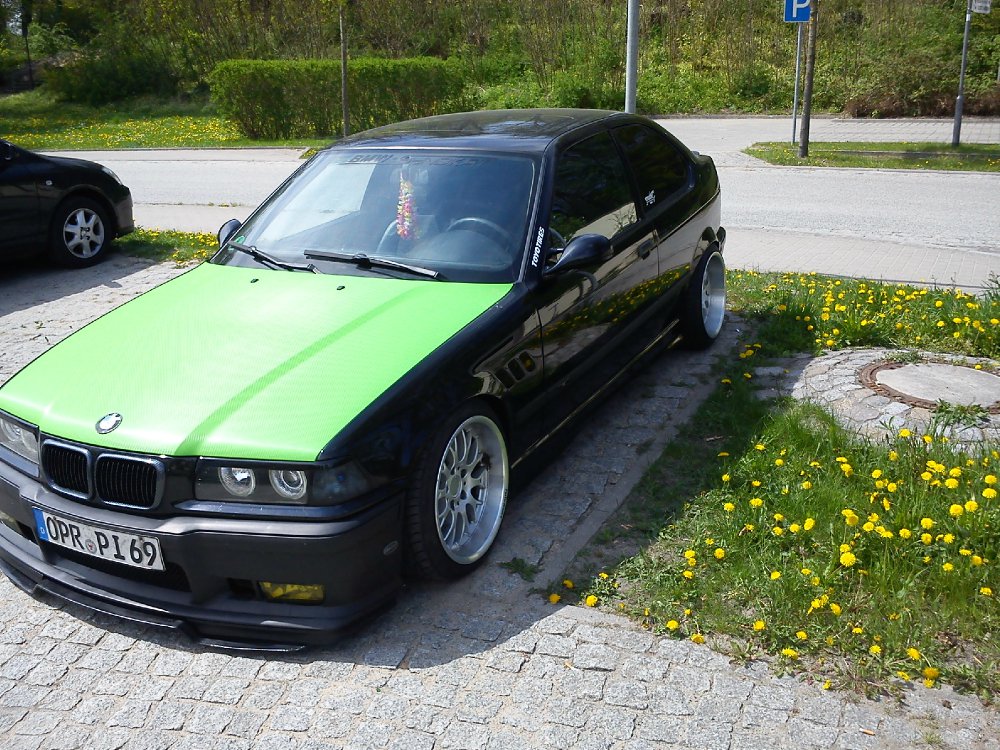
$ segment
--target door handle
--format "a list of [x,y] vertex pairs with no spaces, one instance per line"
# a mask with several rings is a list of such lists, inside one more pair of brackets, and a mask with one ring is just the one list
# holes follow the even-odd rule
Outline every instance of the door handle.
[[655,245],[655,241],[652,239],[647,239],[638,246],[637,251],[639,257],[644,259],[649,256]]

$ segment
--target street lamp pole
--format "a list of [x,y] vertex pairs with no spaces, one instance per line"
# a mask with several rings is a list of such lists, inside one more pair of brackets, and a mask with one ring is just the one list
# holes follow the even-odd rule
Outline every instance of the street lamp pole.
[[968,50],[972,13],[972,0],[967,0],[967,5],[963,44],[959,85],[958,94],[956,99],[955,116],[952,140],[952,147],[958,147],[960,143],[960,138],[962,114],[964,99],[964,87],[968,56]]
[[636,110],[637,70],[638,46],[638,32],[640,5],[639,0],[628,0],[627,29],[626,78],[625,112],[634,114]]

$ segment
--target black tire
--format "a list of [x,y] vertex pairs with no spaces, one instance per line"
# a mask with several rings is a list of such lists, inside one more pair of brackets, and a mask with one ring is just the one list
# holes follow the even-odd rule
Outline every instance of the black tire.
[[59,205],[53,215],[50,231],[49,244],[49,256],[51,260],[66,267],[79,268],[93,265],[103,258],[113,239],[114,231],[105,208],[92,199],[80,196],[68,198]]
[[470,402],[451,416],[428,442],[421,454],[407,493],[405,515],[409,568],[417,576],[434,580],[452,580],[468,574],[483,562],[499,531],[506,505],[510,474],[505,438],[499,421],[492,409],[482,402]]
[[721,331],[725,314],[725,264],[721,252],[714,248],[703,254],[696,268],[690,284],[682,301],[682,332],[685,347],[693,349],[704,349],[711,345],[716,339]]

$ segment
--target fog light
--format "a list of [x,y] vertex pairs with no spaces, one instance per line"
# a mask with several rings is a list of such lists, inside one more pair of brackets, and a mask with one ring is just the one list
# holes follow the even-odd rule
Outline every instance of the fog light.
[[324,586],[316,584],[279,583],[259,581],[258,584],[264,596],[273,601],[279,601],[301,603],[317,603],[322,602],[324,595]]

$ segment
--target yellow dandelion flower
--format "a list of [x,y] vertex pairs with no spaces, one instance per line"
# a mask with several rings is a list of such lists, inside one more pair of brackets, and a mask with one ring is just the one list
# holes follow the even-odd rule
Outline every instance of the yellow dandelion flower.
[[980,507],[977,501],[973,499],[969,499],[964,505],[965,510],[970,513],[975,512]]
[[946,488],[951,489],[955,489],[960,485],[957,479],[949,477],[949,478],[945,480],[945,484]]
[[840,564],[846,567],[850,567],[854,565],[857,561],[857,557],[851,552],[845,552],[840,555]]
[[602,580],[606,580],[609,578],[609,574],[606,574],[608,573],[601,571],[598,575],[598,577]]
[[840,616],[842,612],[842,609],[840,605],[836,603],[830,603],[829,607],[831,612],[836,616]]
[[786,657],[790,659],[795,659],[800,655],[795,649],[788,647],[781,649],[781,654]]
[[731,502],[726,502],[723,506],[724,511],[728,513],[732,513],[735,509],[735,505]]
[[598,596],[591,594],[586,597],[584,602],[586,606],[591,607],[595,607],[598,602]]
[[979,593],[984,596],[989,597],[993,597],[993,590],[989,587],[984,586],[979,589]]
[[912,531],[907,528],[901,528],[898,532],[900,538],[909,540],[912,536]]
[[705,639],[703,635],[699,633],[694,633],[691,637],[691,641],[699,645],[704,643]]
[[766,629],[766,624],[764,620],[755,620],[752,625],[753,630],[758,632],[762,631]]
[[988,487],[981,492],[982,496],[987,499],[995,499],[997,496],[997,491],[991,487]]
[[804,641],[807,640],[808,636],[806,632],[802,630],[800,630],[795,633],[797,639]]
[[782,575],[780,571],[775,570],[770,573],[770,579],[772,580],[776,580],[780,579]]
[[901,429],[900,429],[898,433],[899,437],[906,438],[910,437],[912,433],[909,429],[903,428]]
[[679,629],[679,624],[677,620],[672,619],[667,621],[666,625],[667,629],[671,630],[671,631]]
[[920,536],[921,542],[925,545],[930,545],[934,539],[931,534],[925,532]]
[[776,526],[772,528],[772,534],[779,537],[783,535],[784,534],[784,530],[781,526]]
[[729,474],[728,473],[724,474],[723,474],[721,478],[723,482],[729,482],[731,478]]
[[758,508],[763,505],[763,501],[760,497],[756,497],[749,500],[749,505],[754,508]]
[[568,579],[564,579],[561,584],[567,589],[573,589],[574,585],[573,581]]
[[872,644],[868,650],[871,655],[876,656],[880,655],[882,651],[882,647],[877,644]]
[[685,569],[682,574],[685,579],[691,580],[695,577],[695,573],[689,569]]
[[949,514],[953,517],[958,518],[963,514],[965,510],[963,505],[959,504],[952,504],[949,508]]
[[894,450],[891,450],[888,455],[889,460],[892,461],[897,461],[899,457],[899,453]]
[[549,594],[548,601],[553,604],[558,603],[561,599],[560,595],[556,593]]
[[935,525],[934,520],[928,517],[923,517],[920,521],[920,525],[922,529],[928,530],[932,529]]
[[981,556],[973,554],[970,558],[970,562],[974,567],[978,567],[983,565],[983,559]]
[[988,485],[996,485],[998,481],[996,475],[989,474],[984,477],[984,483]]
[[949,562],[945,562],[942,566],[943,571],[946,572],[951,572],[955,569],[953,563]]
[[930,680],[937,680],[940,676],[940,670],[937,668],[928,666],[923,669],[922,672],[923,677]]
[[722,548],[716,548],[713,553],[714,557],[719,560],[725,559],[726,554],[725,550]]
[[908,647],[906,650],[906,654],[911,660],[918,661],[922,658],[921,652],[917,649],[913,647]]
[[806,480],[806,481],[802,482],[801,487],[802,489],[806,490],[810,490],[813,486],[813,485],[810,481]]

